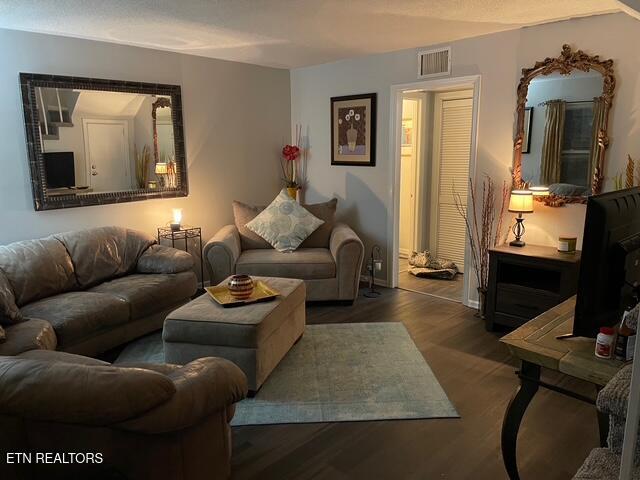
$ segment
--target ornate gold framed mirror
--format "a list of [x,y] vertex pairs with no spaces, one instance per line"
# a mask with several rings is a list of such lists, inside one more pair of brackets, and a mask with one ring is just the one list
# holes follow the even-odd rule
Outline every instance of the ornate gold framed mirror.
[[616,83],[613,68],[613,59],[602,60],[597,56],[591,56],[580,50],[573,51],[569,45],[563,45],[560,56],[539,61],[532,67],[523,69],[517,92],[516,128],[512,177],[514,189],[537,187],[539,191],[548,186],[548,194],[535,197],[550,206],[561,206],[567,203],[585,203],[588,196],[602,192],[604,177],[605,157],[608,144],[608,121]]

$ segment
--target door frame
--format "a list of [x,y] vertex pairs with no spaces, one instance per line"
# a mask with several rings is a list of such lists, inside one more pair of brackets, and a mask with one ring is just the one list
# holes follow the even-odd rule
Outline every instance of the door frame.
[[411,209],[413,210],[411,232],[410,239],[411,245],[410,249],[414,249],[419,244],[418,233],[418,224],[416,216],[419,210],[420,186],[418,181],[422,158],[422,146],[423,136],[422,131],[424,100],[421,96],[417,96],[403,95],[403,100],[409,100],[415,102],[415,119],[413,144],[414,148],[412,155],[414,159],[411,172],[412,178],[413,201],[411,203]]
[[83,117],[82,120],[83,133],[84,153],[85,173],[87,185],[91,186],[90,148],[90,144],[88,130],[88,125],[94,123],[124,125],[124,141],[126,146],[125,150],[126,154],[122,160],[123,164],[123,169],[125,176],[130,180],[131,178],[130,173],[131,165],[129,136],[130,138],[129,125],[129,121],[126,119],[105,119],[99,118]]
[[[438,201],[440,189],[440,162],[436,161],[441,155],[442,118],[443,102],[450,100],[466,100],[470,98],[467,92],[471,92],[472,106],[473,104],[473,93],[470,89],[460,90],[456,89],[451,91],[436,92],[434,96],[433,122],[431,175],[430,189],[429,236],[428,243],[430,251],[436,251],[437,242],[439,213]],[[463,271],[466,272],[466,265],[463,265]]]
[[[398,287],[399,249],[399,219],[400,173],[400,142],[402,115],[402,100],[403,94],[419,91],[435,92],[456,89],[473,89],[472,131],[469,174],[472,179],[476,177],[478,124],[481,84],[481,75],[476,75],[437,79],[390,86],[389,156],[390,162],[390,179],[389,203],[392,214],[388,216],[387,234],[391,241],[391,247],[386,264],[391,266],[387,273],[387,282],[393,288]],[[463,277],[463,293],[462,304],[476,309],[479,303],[475,298],[471,298],[470,283],[470,275],[466,273]],[[467,238],[465,253],[465,272],[472,272],[470,245]],[[470,207],[468,198],[467,211],[475,215]]]

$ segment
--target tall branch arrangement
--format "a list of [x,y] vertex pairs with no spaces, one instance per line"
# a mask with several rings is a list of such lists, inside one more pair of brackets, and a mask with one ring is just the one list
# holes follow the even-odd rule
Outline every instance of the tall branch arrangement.
[[135,169],[136,181],[138,188],[143,189],[147,188],[147,182],[149,170],[149,167],[152,161],[151,153],[148,145],[144,145],[140,152],[135,146]]
[[497,194],[494,181],[486,174],[479,189],[474,183],[473,179],[469,178],[469,194],[472,215],[467,210],[467,202],[463,200],[460,194],[454,191],[454,199],[457,210],[464,220],[467,234],[471,249],[473,267],[476,277],[479,290],[485,292],[488,286],[489,266],[489,249],[505,242],[507,233],[503,228],[503,219],[508,207],[510,188],[505,180],[499,193],[500,209],[496,209],[496,198]]

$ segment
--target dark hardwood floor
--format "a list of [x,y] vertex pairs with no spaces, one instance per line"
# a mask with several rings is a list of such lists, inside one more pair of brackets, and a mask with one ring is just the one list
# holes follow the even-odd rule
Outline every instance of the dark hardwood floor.
[[[233,479],[329,479],[333,480],[352,479],[488,479],[506,479],[500,451],[500,431],[503,413],[518,382],[514,374],[515,365],[507,350],[498,340],[500,335],[486,332],[482,323],[473,312],[460,304],[403,290],[382,289],[383,295],[377,299],[359,298],[352,307],[314,305],[307,308],[307,324],[325,323],[402,321],[461,416],[461,419],[439,419],[245,427],[234,428]],[[591,449],[598,446],[597,420],[594,407],[559,394],[541,389],[529,408],[520,430],[518,453],[521,479],[570,479]],[[591,385],[544,372],[543,379],[591,396],[596,395]]]

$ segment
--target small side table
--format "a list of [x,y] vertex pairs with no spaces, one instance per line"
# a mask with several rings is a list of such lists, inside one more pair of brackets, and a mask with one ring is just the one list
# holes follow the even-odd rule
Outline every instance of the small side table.
[[554,247],[527,244],[524,248],[504,245],[489,249],[489,279],[487,296],[485,321],[487,331],[493,331],[496,324],[517,329],[527,322],[576,294],[581,257],[581,252],[561,253]]
[[181,226],[180,230],[173,230],[169,227],[158,227],[157,231],[158,243],[163,239],[171,240],[174,249],[177,241],[184,241],[185,251],[188,252],[188,240],[194,238],[198,238],[201,276],[201,283],[204,287],[204,279],[202,247],[202,236],[200,227]]
[[[598,392],[624,365],[622,361],[601,359],[594,357],[595,339],[585,338],[558,339],[556,336],[572,332],[576,297],[574,296],[540,315],[500,339],[502,343],[506,344],[513,356],[520,360],[521,366],[517,373],[520,383],[506,410],[502,426],[501,441],[503,460],[510,480],[520,480],[516,458],[516,445],[520,424],[529,404],[540,387],[545,388],[594,405],[596,400],[541,380],[541,369],[546,368],[593,384]],[[596,410],[600,436],[600,446],[605,447],[609,427],[608,416]]]

